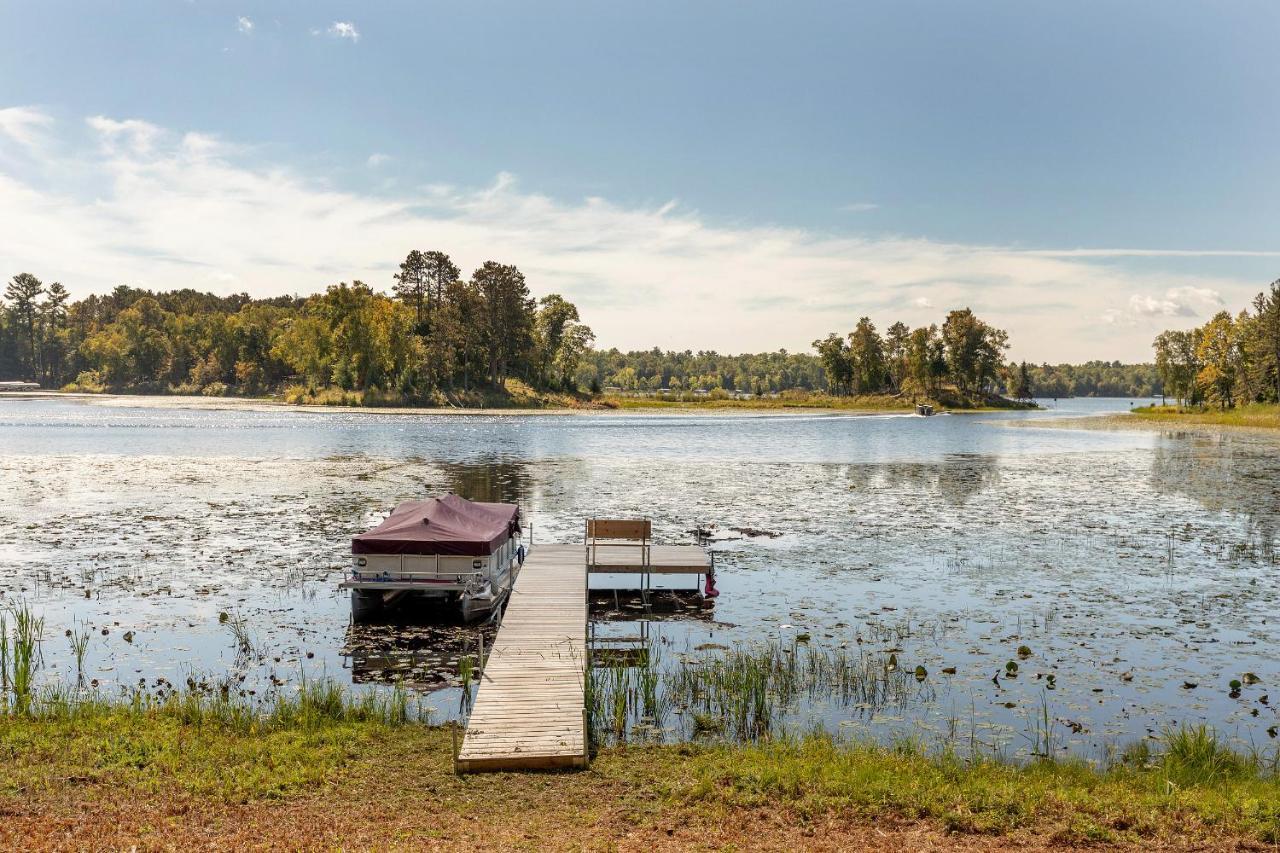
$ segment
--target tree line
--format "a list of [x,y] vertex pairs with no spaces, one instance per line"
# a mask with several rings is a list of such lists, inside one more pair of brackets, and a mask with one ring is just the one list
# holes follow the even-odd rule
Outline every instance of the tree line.
[[615,348],[590,352],[584,363],[580,378],[583,386],[597,390],[615,388],[625,392],[657,392],[664,389],[676,394],[698,390],[744,392],[759,395],[795,390],[814,392],[825,390],[826,382],[820,362],[811,354],[790,352],[783,350],[755,354],[725,355],[712,351],[664,351],[658,349],[622,352]]
[[948,384],[964,400],[993,396],[1005,390],[1019,400],[1032,397],[1027,365],[1007,366],[1003,357],[1009,345],[1007,333],[981,320],[968,308],[950,311],[942,324],[913,328],[896,321],[881,335],[868,317],[862,317],[848,335],[833,333],[813,343],[824,372],[829,392],[842,395],[903,394],[938,399]]
[[1225,409],[1241,404],[1259,402],[1280,403],[1280,279],[1255,297],[1250,306],[1234,316],[1228,311],[1221,311],[1202,326],[1188,330],[1166,330],[1153,343],[1156,368],[1162,378],[1166,393],[1178,400],[1179,405],[1213,405]]
[[489,261],[465,278],[445,252],[415,250],[406,255],[386,295],[359,281],[337,284],[316,295],[252,299],[246,294],[220,296],[189,289],[155,292],[126,285],[73,302],[60,282],[45,283],[29,272],[15,275],[0,295],[0,378],[29,379],[51,387],[167,393],[262,394],[294,386],[312,394],[324,389],[379,392],[408,401],[440,401],[440,394],[499,388],[511,377],[543,390],[712,391],[768,393],[901,394],[933,398],[950,391],[968,400],[1003,392],[1009,397],[1146,396],[1167,392],[1185,404],[1280,400],[1280,282],[1275,282],[1238,316],[1223,312],[1198,329],[1165,332],[1155,341],[1155,364],[1092,361],[1081,365],[1005,364],[1008,335],[965,309],[951,311],[941,324],[911,328],[898,321],[881,333],[869,318],[861,318],[853,330],[814,341],[814,353],[786,351],[732,355],[703,351],[592,349],[594,336],[572,303],[553,293],[535,301],[518,267]]
[[519,268],[488,260],[466,280],[445,253],[411,251],[394,276],[393,295],[381,294],[363,282],[339,283],[314,296],[252,299],[245,293],[224,297],[189,289],[156,292],[127,286],[72,302],[59,282],[47,285],[29,272],[13,276],[0,300],[0,375],[35,380],[46,386],[164,393],[259,394],[295,382],[311,392],[324,388],[391,393],[407,400],[424,400],[440,393],[503,386],[508,378],[518,378],[539,389],[570,389],[594,338],[573,304],[553,293],[535,301]]
[[1153,363],[1125,364],[1118,361],[1093,360],[1082,364],[1031,365],[1029,369],[1029,382],[1037,397],[1046,398],[1087,397],[1150,397],[1159,395],[1164,387],[1158,370]]

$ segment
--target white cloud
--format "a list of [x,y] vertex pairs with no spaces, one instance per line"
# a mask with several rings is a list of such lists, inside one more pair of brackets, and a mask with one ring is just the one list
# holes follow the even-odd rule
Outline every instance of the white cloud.
[[[1180,274],[1170,270],[1130,271],[1088,258],[902,237],[829,236],[795,228],[716,225],[677,203],[629,208],[598,197],[569,203],[523,189],[513,175],[501,173],[486,187],[439,185],[393,189],[390,194],[341,190],[283,164],[249,161],[254,151],[205,134],[173,132],[145,122],[96,116],[86,121],[99,145],[75,148],[70,138],[41,148],[41,171],[0,163],[0,233],[4,233],[0,279],[24,270],[65,283],[77,297],[126,282],[149,287],[194,287],[268,295],[315,292],[339,280],[359,279],[386,289],[399,260],[412,248],[446,250],[466,272],[490,259],[519,264],[536,293],[561,292],[578,304],[602,346],[712,348],[725,352],[808,347],[808,342],[870,315],[882,328],[900,317],[920,323],[944,309],[966,305],[1011,332],[1015,355],[1028,359],[1149,358],[1149,336],[1096,320],[1110,310],[1128,323],[1172,321],[1220,303],[1242,306],[1258,285],[1221,276]],[[1160,295],[1116,304],[1113,294]],[[0,118],[0,129],[22,128],[31,124]]]
[[1168,289],[1161,295],[1138,293],[1130,296],[1125,309],[1110,308],[1102,313],[1103,322],[1115,326],[1133,327],[1143,323],[1163,324],[1181,318],[1203,318],[1224,308],[1225,302],[1218,290],[1208,287],[1182,286]]
[[0,109],[0,136],[7,137],[22,147],[28,149],[35,149],[43,143],[46,131],[53,125],[53,118],[35,107],[21,106]]
[[104,148],[115,151],[120,145],[137,154],[148,154],[162,133],[162,129],[151,123],[134,119],[120,121],[101,116],[93,116],[86,119],[87,125],[96,132]]
[[253,31],[255,26],[253,21],[249,18],[245,16],[240,16],[237,20],[237,28],[240,33],[247,35],[251,34]]
[[375,152],[368,157],[365,164],[370,168],[376,168],[386,163],[391,159],[389,155],[383,153]]
[[332,23],[328,29],[328,33],[337,38],[344,38],[356,42],[360,39],[360,34],[353,22],[345,21],[340,21]]
[[856,202],[841,206],[839,210],[843,212],[857,213],[866,212],[878,209],[879,205],[875,203],[867,202]]

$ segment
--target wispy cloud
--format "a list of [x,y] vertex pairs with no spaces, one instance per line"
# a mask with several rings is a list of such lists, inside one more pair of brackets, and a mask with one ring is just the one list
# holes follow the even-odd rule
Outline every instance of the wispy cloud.
[[6,137],[24,148],[32,149],[37,147],[43,142],[46,132],[53,124],[52,117],[39,109],[27,106],[0,108],[0,136]]
[[388,162],[391,159],[389,155],[383,153],[375,152],[368,157],[365,164],[370,168],[376,168],[381,166]]
[[843,212],[854,213],[868,212],[879,208],[878,204],[870,202],[855,202],[849,204],[843,205],[838,209]]
[[144,121],[132,119],[120,121],[101,116],[93,116],[86,119],[87,125],[96,132],[104,148],[113,151],[122,146],[136,154],[146,154],[150,152],[153,144],[161,134],[161,130],[158,126]]
[[1148,357],[1148,338],[1119,323],[1098,323],[1109,310],[1134,323],[1178,322],[1221,303],[1242,305],[1258,285],[1222,276],[1187,274],[1146,264],[1140,272],[1071,255],[901,237],[830,236],[797,228],[721,226],[677,203],[627,207],[599,197],[568,202],[524,189],[513,175],[501,173],[486,186],[426,185],[383,193],[335,189],[320,176],[303,175],[286,164],[256,161],[254,149],[233,145],[213,135],[169,130],[144,121],[96,116],[86,121],[92,144],[53,134],[54,126],[30,113],[0,111],[0,130],[9,138],[38,131],[54,138],[30,156],[44,158],[38,171],[0,161],[0,227],[5,277],[24,270],[64,282],[77,296],[126,282],[149,287],[194,287],[268,295],[315,291],[335,281],[357,278],[386,289],[398,262],[410,248],[447,250],[465,271],[491,259],[519,264],[537,293],[561,292],[579,304],[603,346],[713,348],[728,352],[779,348],[801,349],[830,330],[846,330],[864,314],[883,326],[900,318],[912,324],[939,321],[942,309],[967,305],[1011,332],[1015,355],[1033,360]]
[[347,21],[337,21],[330,25],[327,32],[332,36],[342,39],[349,39],[353,42],[358,42],[360,38],[360,34],[353,22]]
[[249,18],[245,16],[240,16],[237,20],[237,28],[240,33],[247,35],[251,34],[254,30],[255,26],[254,22]]

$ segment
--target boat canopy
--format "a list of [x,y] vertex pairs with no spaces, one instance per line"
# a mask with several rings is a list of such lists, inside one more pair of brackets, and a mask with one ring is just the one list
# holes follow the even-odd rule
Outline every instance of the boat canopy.
[[518,531],[520,523],[519,507],[513,504],[473,502],[453,494],[421,501],[409,501],[399,504],[387,519],[375,528],[352,538],[352,554],[487,556]]

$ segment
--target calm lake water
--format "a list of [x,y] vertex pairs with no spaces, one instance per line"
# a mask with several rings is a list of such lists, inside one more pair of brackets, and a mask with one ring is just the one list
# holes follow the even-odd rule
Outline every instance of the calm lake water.
[[[930,675],[892,707],[861,707],[816,699],[790,711],[788,719],[882,737],[964,731],[1012,753],[1027,751],[1034,722],[1048,709],[1062,745],[1085,756],[1179,723],[1208,723],[1242,744],[1268,747],[1280,704],[1280,647],[1270,623],[1280,617],[1275,544],[1280,517],[1280,447],[1272,437],[1052,427],[1050,418],[1126,410],[1131,400],[1063,400],[1043,412],[945,416],[725,415],[431,416],[143,406],[129,401],[7,397],[0,404],[0,604],[25,602],[45,617],[45,679],[76,678],[66,629],[92,630],[85,675],[105,689],[232,674],[257,692],[325,673],[369,690],[396,676],[421,688],[421,704],[440,719],[457,713],[456,646],[473,642],[474,629],[441,633],[427,626],[351,632],[348,597],[337,590],[352,536],[401,500],[449,491],[476,498],[520,501],[539,541],[579,541],[583,517],[648,515],[660,541],[689,542],[696,527],[713,528],[721,594],[710,613],[645,623],[643,630],[668,661],[701,647],[738,647],[808,634],[810,643],[895,656],[905,667],[925,666]],[[220,613],[246,621],[255,653],[242,655]],[[637,622],[606,621],[596,627],[601,637],[637,632]],[[1261,679],[1232,697],[1228,684],[1248,671]],[[1018,678],[992,679],[1013,658],[1020,662]]]

